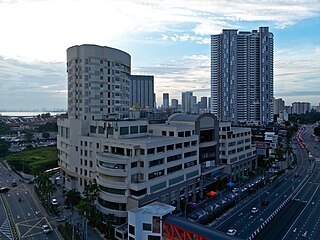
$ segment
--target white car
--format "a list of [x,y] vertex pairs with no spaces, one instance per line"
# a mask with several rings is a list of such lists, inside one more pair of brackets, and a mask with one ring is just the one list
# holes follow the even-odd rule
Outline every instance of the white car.
[[45,234],[50,232],[51,231],[51,227],[50,229],[49,225],[46,224],[42,226],[43,233],[45,233]]
[[52,205],[58,205],[59,204],[57,200],[57,198],[56,200],[55,198],[51,200]]
[[237,231],[236,229],[229,229],[226,234],[232,236],[236,235]]
[[260,210],[258,208],[254,207],[252,207],[251,211],[252,213],[256,213]]

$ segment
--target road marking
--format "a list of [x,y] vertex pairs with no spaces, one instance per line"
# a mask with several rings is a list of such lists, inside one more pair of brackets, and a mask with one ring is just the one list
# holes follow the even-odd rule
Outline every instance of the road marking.
[[[52,231],[52,228],[49,222],[46,218],[47,217],[40,217],[42,218],[37,218],[17,223],[16,226],[19,231],[19,236],[20,234],[21,239],[27,238],[40,234],[42,234],[42,225],[47,224],[50,228]],[[34,234],[30,231],[35,230]],[[27,229],[27,230],[25,229],[26,227]],[[24,230],[23,232],[21,231]]]
[[8,219],[6,219],[2,225],[0,227],[0,232],[4,234],[5,236],[11,240],[15,239],[13,238],[10,226],[10,223]]

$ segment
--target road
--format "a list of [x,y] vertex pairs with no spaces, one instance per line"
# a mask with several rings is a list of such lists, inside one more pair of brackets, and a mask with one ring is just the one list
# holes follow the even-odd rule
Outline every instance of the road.
[[[232,215],[225,221],[214,228],[225,233],[228,229],[233,228],[238,231],[237,237],[247,239],[270,217],[271,217],[280,206],[284,207],[286,203],[288,203],[293,193],[298,187],[302,185],[309,175],[312,168],[312,163],[307,160],[308,156],[306,151],[296,147],[295,150],[299,160],[296,168],[287,172],[269,186],[261,190],[260,194],[250,202]],[[260,205],[261,200],[269,200],[269,204],[265,207]],[[252,207],[256,207],[260,210],[256,213],[251,212]],[[299,173],[299,177],[294,177],[295,173]],[[279,239],[272,237],[268,239]],[[307,203],[302,202],[303,206]]]
[[[320,224],[320,218],[319,214],[320,210],[320,174],[319,176],[320,168],[320,162],[317,161],[312,163],[315,165],[314,172],[310,172],[310,176],[299,191],[293,196],[290,202],[257,237],[257,239],[284,239],[288,240],[295,239],[319,239],[320,233],[319,222]],[[314,138],[311,136],[312,128],[308,125],[302,135],[303,140],[314,157],[320,157],[317,148],[319,147],[319,143],[314,142]],[[307,150],[303,149],[301,150],[307,155]],[[303,161],[309,161],[307,156]]]
[[[5,209],[5,203],[9,207],[10,213],[18,235],[20,239],[35,240],[50,239],[54,240],[59,239],[54,229],[48,234],[44,234],[42,230],[42,225],[47,224],[52,228],[52,224],[41,210],[40,206],[37,202],[31,190],[33,185],[26,184],[19,181],[19,176],[14,173],[9,171],[1,163],[0,168],[0,185],[10,187],[10,191],[1,195],[3,196],[0,201],[0,240],[12,240],[13,238],[11,232],[13,231],[10,227],[10,222]],[[17,180],[17,186],[12,188],[11,184],[14,178]]]

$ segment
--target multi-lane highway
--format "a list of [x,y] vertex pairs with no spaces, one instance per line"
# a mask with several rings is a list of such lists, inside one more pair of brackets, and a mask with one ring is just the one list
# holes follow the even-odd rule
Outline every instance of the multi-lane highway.
[[[281,225],[291,226],[295,219],[299,217],[299,213],[304,209],[308,202],[305,198],[311,197],[308,190],[305,190],[306,186],[310,185],[314,187],[318,187],[314,183],[317,179],[308,179],[314,167],[314,162],[308,161],[308,153],[303,149],[298,148],[300,147],[293,145],[298,159],[298,163],[296,168],[287,172],[269,186],[261,190],[257,197],[232,215],[225,221],[214,228],[224,232],[225,232],[229,229],[237,229],[237,237],[245,239],[250,238],[264,223],[265,225],[268,220],[269,226],[276,221],[282,213],[288,211],[285,209],[291,209],[292,202],[291,200],[293,196],[301,196],[301,199],[296,200],[295,211],[290,212],[291,216],[290,220],[288,213],[285,220],[280,221],[275,225],[275,229],[280,229],[282,237],[286,233],[287,229]],[[273,228],[269,231],[268,239],[280,239],[282,238],[275,237],[273,233]],[[264,200],[270,201],[268,205],[262,206],[260,202]],[[258,212],[254,213],[250,210],[254,207],[258,208]],[[266,239],[268,238],[264,238],[262,233],[257,237],[260,239]],[[307,196],[303,199],[304,191],[308,192]],[[295,176],[297,172],[300,176]],[[296,194],[299,189],[302,190]],[[313,183],[308,183],[310,181]]]
[[[47,239],[59,239],[50,222],[42,211],[31,190],[32,186],[19,181],[19,177],[15,173],[8,171],[1,163],[0,168],[0,187],[10,187],[9,191],[5,193],[1,193],[0,204],[0,240],[14,239],[15,232],[20,239],[32,239],[36,240]],[[53,231],[48,234],[43,233],[42,226],[48,224]],[[17,186],[12,186],[13,179],[17,179]]]

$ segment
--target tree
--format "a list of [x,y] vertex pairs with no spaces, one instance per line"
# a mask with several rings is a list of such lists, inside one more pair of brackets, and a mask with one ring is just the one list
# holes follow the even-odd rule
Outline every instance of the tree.
[[89,203],[93,204],[94,200],[95,201],[99,194],[99,189],[97,184],[95,183],[90,183],[92,184],[88,184],[85,188],[83,194],[85,198]]
[[0,140],[0,157],[5,157],[3,156],[7,155],[8,151],[10,147],[10,143],[5,141],[6,140]]
[[71,207],[72,213],[72,240],[74,240],[74,230],[75,226],[74,221],[74,207],[78,205],[80,203],[81,199],[81,195],[79,191],[75,189],[70,189],[72,190],[67,191],[65,195],[66,196],[65,203],[66,205]]
[[24,135],[24,139],[28,141],[32,140],[34,136],[34,133],[31,131],[26,131]]
[[52,194],[57,191],[57,189],[55,185],[50,181],[46,186],[45,192],[46,190],[47,196],[48,201],[49,203]]
[[314,130],[314,135],[317,135],[315,136],[320,137],[320,127],[315,127]]
[[37,185],[39,190],[48,202],[50,201],[50,198],[53,193],[57,191],[56,187],[55,186],[51,181],[48,175],[49,174],[44,173],[42,174],[41,174],[37,177],[36,182]]
[[44,132],[43,131],[42,136],[44,139],[49,139],[50,138],[50,134],[48,132]]
[[11,128],[5,123],[0,123],[0,136],[3,135],[3,136],[8,135],[12,132]]

